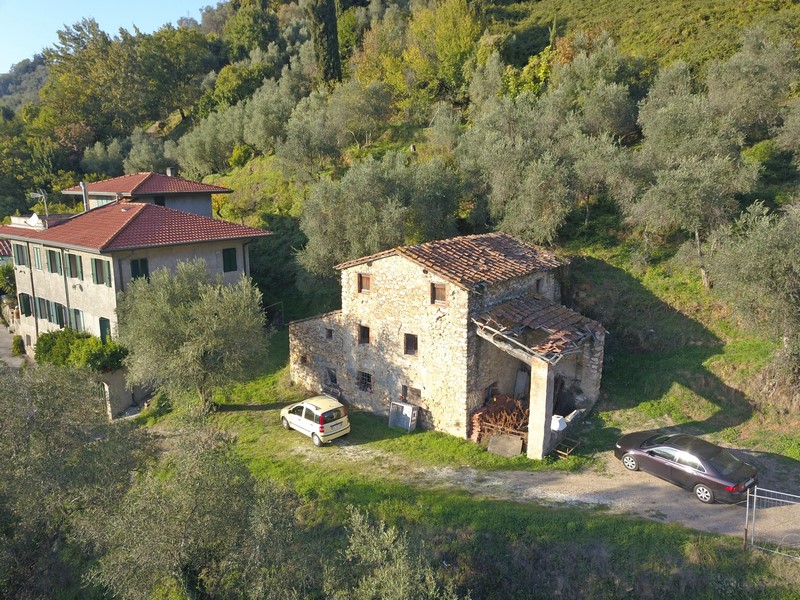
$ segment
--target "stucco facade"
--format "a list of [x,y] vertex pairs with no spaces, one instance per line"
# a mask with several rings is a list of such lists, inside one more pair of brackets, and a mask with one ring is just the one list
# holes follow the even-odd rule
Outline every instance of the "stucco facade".
[[[548,428],[555,403],[553,384],[532,380],[544,372],[545,379],[561,379],[561,388],[591,404],[597,399],[602,363],[603,331],[585,341],[586,348],[571,347],[556,355],[538,357],[535,351],[509,353],[507,345],[479,336],[475,318],[515,298],[534,295],[544,307],[555,306],[560,297],[559,268],[535,269],[497,281],[467,285],[448,271],[442,272],[400,253],[385,253],[341,267],[342,310],[290,324],[290,370],[293,383],[315,392],[330,388],[332,370],[338,395],[357,407],[387,416],[392,401],[402,400],[418,406],[421,425],[465,438],[469,435],[470,415],[495,395],[502,394],[533,399],[543,389],[547,397],[535,399],[543,405],[537,409],[535,428]],[[550,438],[543,433],[532,456],[538,458],[550,449]],[[470,238],[470,243],[477,244],[482,240]]]

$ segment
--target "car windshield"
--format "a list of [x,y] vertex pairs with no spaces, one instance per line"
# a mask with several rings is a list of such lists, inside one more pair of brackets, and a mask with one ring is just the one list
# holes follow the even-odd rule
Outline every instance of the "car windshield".
[[326,424],[336,421],[343,418],[346,414],[343,408],[337,408],[329,410],[323,413],[323,423]]
[[645,440],[641,445],[642,448],[647,448],[662,444],[671,436],[664,434],[657,434]]
[[706,459],[707,463],[716,471],[721,475],[728,475],[736,471],[742,463],[741,461],[725,450],[720,450],[719,452]]

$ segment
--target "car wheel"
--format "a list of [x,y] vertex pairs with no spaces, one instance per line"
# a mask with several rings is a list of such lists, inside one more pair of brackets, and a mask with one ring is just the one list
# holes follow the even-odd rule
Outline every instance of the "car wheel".
[[314,445],[318,447],[322,446],[322,442],[320,438],[315,434],[312,434],[312,441]]
[[697,498],[703,503],[710,504],[714,502],[714,495],[712,491],[706,486],[702,484],[699,484],[694,487],[694,493]]
[[640,469],[636,457],[631,454],[625,454],[622,458],[622,463],[625,468],[632,471],[636,471]]
[[281,420],[282,425],[284,429],[289,430],[291,429],[290,425],[288,421],[284,416]]

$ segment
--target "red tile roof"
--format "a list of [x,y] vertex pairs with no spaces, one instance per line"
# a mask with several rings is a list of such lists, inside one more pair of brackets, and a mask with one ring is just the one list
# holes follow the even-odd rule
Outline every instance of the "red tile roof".
[[[160,195],[202,193],[232,193],[230,189],[218,186],[201,183],[174,176],[170,176],[153,172],[142,172],[85,184],[89,194],[110,195],[118,194],[124,197],[131,197],[147,195]],[[65,194],[81,194],[82,190],[79,185],[61,191]]]
[[207,241],[242,239],[272,235],[267,231],[144,203],[124,202],[115,202],[78,215],[55,227],[39,230],[9,226],[0,226],[0,237],[38,241],[55,245],[79,248],[100,252],[109,252],[129,249],[199,243]]
[[425,243],[413,246],[400,247],[339,264],[334,268],[343,269],[395,255],[404,256],[426,267],[447,279],[461,286],[468,288],[480,283],[494,284],[538,271],[549,270],[566,264],[553,254],[537,247],[521,242],[504,233],[485,234],[459,237]]
[[497,306],[473,319],[479,330],[485,333],[484,337],[491,337],[496,340],[497,336],[514,346],[551,363],[557,362],[562,355],[578,352],[585,339],[606,333],[601,324],[568,308],[536,295],[511,300]]

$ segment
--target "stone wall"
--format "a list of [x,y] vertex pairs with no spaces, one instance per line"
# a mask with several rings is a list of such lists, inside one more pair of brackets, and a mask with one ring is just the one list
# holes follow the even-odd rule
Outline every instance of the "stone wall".
[[[388,414],[390,402],[401,398],[404,386],[411,392],[418,390],[408,401],[416,403],[425,411],[423,419],[437,429],[462,437],[467,434],[467,361],[468,291],[432,273],[416,263],[400,256],[391,256],[368,263],[342,270],[342,320],[344,357],[347,367],[341,382],[345,396],[358,406],[382,414]],[[446,302],[432,303],[431,284],[445,285]],[[406,354],[405,339],[406,334],[416,336],[417,346],[416,354]],[[359,389],[359,373],[372,375],[372,391]],[[359,288],[359,275],[370,277],[369,291]],[[369,341],[359,340],[360,327],[369,327]]]
[[[338,385],[346,368],[343,358],[343,347],[341,311],[335,311],[313,318],[290,322],[289,327],[289,353],[290,377],[293,384],[301,387],[315,394],[321,392],[326,385]],[[331,381],[331,368],[336,381]]]

